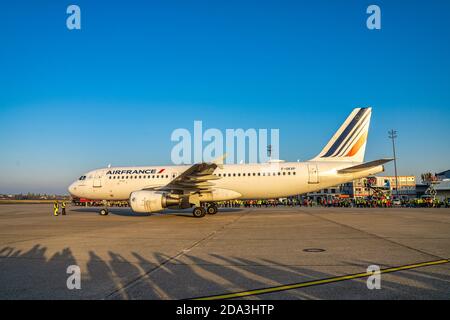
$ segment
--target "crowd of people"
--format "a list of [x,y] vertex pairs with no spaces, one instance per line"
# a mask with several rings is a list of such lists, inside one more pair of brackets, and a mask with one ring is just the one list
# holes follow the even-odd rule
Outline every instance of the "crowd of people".
[[[435,208],[446,207],[446,208],[450,207],[450,198],[443,201],[428,199],[412,199],[396,201],[386,198],[355,198],[339,198],[319,199],[315,200],[308,197],[304,197],[300,198],[275,199],[269,200],[234,200],[217,202],[217,207],[228,208],[239,208],[284,207],[344,207],[348,208],[352,207],[363,208],[380,208],[403,207],[408,207],[412,208],[417,207],[431,207]],[[74,201],[73,204],[77,206],[86,206],[90,207],[94,206],[103,206],[102,201],[94,201],[84,202]],[[110,207],[128,207],[129,205],[128,201],[110,201],[108,205]]]
[[450,207],[450,199],[443,201],[436,200],[432,201],[424,199],[411,199],[398,201],[394,201],[386,198],[382,199],[372,198],[373,199],[359,198],[354,199],[350,198],[339,198],[314,200],[310,198],[304,198],[300,199],[294,198],[293,199],[273,200],[235,200],[218,202],[217,205],[224,208],[245,207],[257,208],[264,207],[276,207],[280,206],[289,207],[318,207],[340,207],[375,208],[408,207],[431,207],[435,208],[446,207]]

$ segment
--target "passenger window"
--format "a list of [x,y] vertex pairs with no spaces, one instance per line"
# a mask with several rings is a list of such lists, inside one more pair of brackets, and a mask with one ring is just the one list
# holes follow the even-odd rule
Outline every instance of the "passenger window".
[[256,175],[260,176],[262,174],[259,173]]
[[285,173],[287,172],[283,172],[283,175],[287,174]]

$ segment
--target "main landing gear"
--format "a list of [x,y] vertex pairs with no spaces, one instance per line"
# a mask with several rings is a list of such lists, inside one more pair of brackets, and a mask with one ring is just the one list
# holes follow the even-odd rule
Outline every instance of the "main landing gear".
[[216,214],[218,211],[218,209],[216,205],[215,204],[211,204],[205,209],[204,207],[200,206],[195,207],[193,211],[193,216],[197,218],[199,218],[203,217],[207,214],[212,215]]
[[213,215],[217,213],[218,211],[218,209],[216,205],[214,204],[212,204],[208,206],[206,210],[209,215]]
[[205,216],[206,214],[206,209],[200,206],[199,207],[195,207],[193,211],[193,216],[197,218],[200,218]]

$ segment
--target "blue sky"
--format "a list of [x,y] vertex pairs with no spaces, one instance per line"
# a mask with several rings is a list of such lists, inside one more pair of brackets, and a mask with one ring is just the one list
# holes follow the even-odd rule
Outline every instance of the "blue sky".
[[[193,129],[193,120],[202,120],[205,128],[280,128],[280,158],[287,160],[306,160],[317,154],[354,107],[370,106],[374,107],[366,159],[370,160],[391,156],[391,145],[386,132],[393,127],[398,130],[398,165],[400,174],[412,174],[449,169],[450,101],[450,31],[448,24],[449,1],[440,1],[288,1],[173,1],[169,0],[153,1],[18,1],[3,3],[0,12],[0,193],[29,192],[66,192],[67,185],[85,171],[108,165],[150,165],[170,163],[171,133],[176,128]],[[382,13],[382,30],[372,32],[366,28],[366,7],[371,4],[380,5]],[[72,3],[81,7],[82,30],[70,31],[66,28],[66,9]],[[386,173],[393,173],[390,164]]]

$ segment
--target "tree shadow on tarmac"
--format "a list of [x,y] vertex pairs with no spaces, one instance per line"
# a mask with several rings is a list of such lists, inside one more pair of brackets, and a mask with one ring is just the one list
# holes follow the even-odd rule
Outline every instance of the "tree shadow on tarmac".
[[[9,246],[0,248],[0,299],[185,299],[282,285],[333,277],[340,274],[318,270],[326,270],[326,265],[320,268],[284,265],[271,260],[231,257],[212,254],[201,257],[188,253],[182,254],[172,257],[159,252],[150,252],[144,256],[133,251],[126,252],[127,260],[122,253],[108,251],[106,260],[92,250],[87,252],[87,261],[77,260],[69,247],[64,247],[59,251],[50,255],[46,247],[38,244],[25,251]],[[450,278],[448,272],[439,273],[434,269],[425,268],[395,273],[388,276],[382,275],[382,290],[367,290],[365,278],[306,288],[250,297],[250,299],[435,299],[446,299],[450,285]],[[81,290],[68,290],[66,283],[69,276],[66,271],[69,265],[80,265],[82,273]],[[341,262],[340,266],[351,266],[362,272],[374,262],[364,261],[356,262]]]

